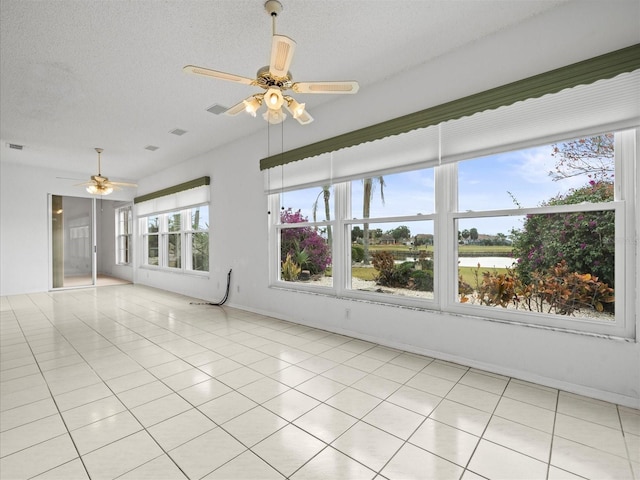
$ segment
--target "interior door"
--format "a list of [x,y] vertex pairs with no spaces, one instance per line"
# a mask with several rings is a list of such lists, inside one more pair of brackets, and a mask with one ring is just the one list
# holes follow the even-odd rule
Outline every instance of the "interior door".
[[94,217],[95,201],[90,198],[50,195],[51,213],[51,268],[52,288],[66,288],[91,286],[96,284],[96,257]]

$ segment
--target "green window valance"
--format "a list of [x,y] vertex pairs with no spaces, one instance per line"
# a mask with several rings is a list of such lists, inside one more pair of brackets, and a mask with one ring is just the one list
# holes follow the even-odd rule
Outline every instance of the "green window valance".
[[160,190],[134,198],[134,204],[148,201],[180,192],[207,185],[210,185],[210,176],[204,176],[199,178]]
[[265,158],[260,160],[260,169],[264,170],[336,150],[434,125],[472,115],[476,113],[494,109],[528,99],[540,97],[580,85],[587,85],[603,79],[609,79],[621,74],[640,69],[640,43],[619,50],[527,78],[423,110],[363,128]]

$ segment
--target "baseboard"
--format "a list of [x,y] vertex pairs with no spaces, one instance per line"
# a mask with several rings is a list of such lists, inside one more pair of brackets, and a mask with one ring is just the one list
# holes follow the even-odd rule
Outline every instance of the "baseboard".
[[531,372],[523,371],[499,365],[482,362],[433,350],[420,348],[412,345],[387,340],[337,327],[331,328],[301,321],[297,319],[257,309],[248,308],[244,306],[232,304],[227,305],[235,308],[293,323],[307,326],[346,336],[411,353],[422,355],[501,375],[576,394],[640,410],[640,398],[633,397],[601,390],[586,386],[558,380],[553,378],[542,376]]

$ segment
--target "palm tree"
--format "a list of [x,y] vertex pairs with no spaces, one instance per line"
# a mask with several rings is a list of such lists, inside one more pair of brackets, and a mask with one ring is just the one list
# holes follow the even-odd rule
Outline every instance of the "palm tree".
[[[369,218],[370,214],[370,208],[374,187],[374,178],[367,178],[363,180],[363,219]],[[364,257],[363,263],[368,266],[369,262],[369,224],[364,222],[363,229],[363,235]],[[384,205],[384,188],[385,184],[383,176],[375,177],[375,181],[380,184],[380,191],[381,199]]]
[[[330,199],[331,191],[329,185],[324,185],[321,192],[318,195],[313,205],[312,209],[313,217],[313,221],[316,222],[317,220],[318,200],[322,194],[324,200],[325,218],[326,221],[330,221],[331,212],[330,205]],[[332,245],[332,232],[331,227],[329,224],[327,227],[327,240],[329,245]]]

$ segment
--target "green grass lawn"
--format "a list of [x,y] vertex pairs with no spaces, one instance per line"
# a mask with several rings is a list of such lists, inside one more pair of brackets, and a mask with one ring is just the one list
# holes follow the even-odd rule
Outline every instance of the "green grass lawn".
[[[507,245],[503,246],[464,245],[459,245],[458,250],[461,255],[468,256],[476,255],[483,256],[503,256],[512,252],[512,247]],[[405,245],[370,245],[370,252],[381,251],[395,251],[406,252],[411,251],[411,248]],[[417,251],[422,251],[433,252],[433,246],[420,246]]]
[[478,271],[478,276],[480,283],[482,280],[482,274],[487,271],[493,273],[498,274],[502,274],[507,273],[508,270],[504,268],[480,268],[479,270],[475,267],[458,267],[458,272],[459,276],[462,276],[463,281],[467,283],[474,288],[476,287],[476,271]]
[[[377,270],[373,268],[357,267],[352,267],[352,276],[364,280],[374,280],[377,274]],[[464,281],[473,287],[476,287],[476,267],[459,267],[458,271],[460,276],[461,274]],[[483,272],[487,271],[498,274],[503,273],[507,273],[507,269],[501,268],[480,268],[478,274],[481,282]]]
[[377,274],[377,270],[373,268],[359,267],[352,267],[352,276],[364,280],[374,280]]
[[460,245],[458,248],[459,254],[462,256],[504,256],[512,253],[513,247],[511,246],[492,246],[470,245]]

